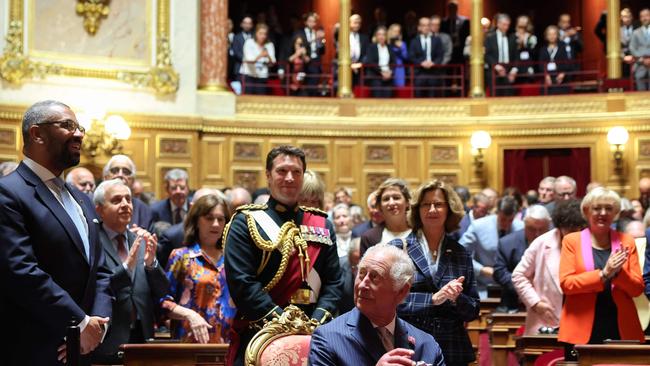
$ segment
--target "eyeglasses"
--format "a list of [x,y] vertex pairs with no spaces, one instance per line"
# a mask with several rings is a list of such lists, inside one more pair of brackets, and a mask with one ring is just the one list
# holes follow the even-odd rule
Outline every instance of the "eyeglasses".
[[108,170],[111,172],[111,173],[116,175],[120,173],[120,170],[124,175],[128,176],[130,176],[132,175],[132,171],[128,168],[124,167],[113,167]]
[[423,202],[422,204],[421,202],[421,207],[430,209],[431,205],[432,206],[434,207],[436,211],[438,211],[442,209],[447,208],[447,202]]
[[39,125],[47,125],[54,124],[70,132],[75,132],[78,128],[81,133],[85,133],[85,128],[75,121],[74,120],[66,119],[67,120],[59,121],[47,121],[36,124]]

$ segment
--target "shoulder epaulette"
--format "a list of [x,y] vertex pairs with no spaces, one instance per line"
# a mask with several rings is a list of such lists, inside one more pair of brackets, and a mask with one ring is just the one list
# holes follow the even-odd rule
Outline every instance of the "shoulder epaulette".
[[267,204],[247,204],[242,206],[241,206],[236,209],[236,212],[246,211],[253,210],[264,210],[268,207]]
[[314,213],[324,217],[328,217],[328,216],[327,212],[317,208],[304,206],[300,206],[300,210],[301,209],[306,212]]

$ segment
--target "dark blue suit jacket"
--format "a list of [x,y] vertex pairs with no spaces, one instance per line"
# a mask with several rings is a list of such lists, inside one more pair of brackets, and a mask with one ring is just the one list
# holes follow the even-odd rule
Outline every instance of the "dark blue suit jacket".
[[[422,46],[420,35],[418,34],[411,42],[409,46],[409,59],[414,64],[420,64],[426,60],[426,55]],[[439,38],[431,34],[431,60],[436,65],[441,65],[444,54],[442,44]],[[415,71],[416,74],[433,72],[434,69],[427,70],[416,66]]]
[[130,224],[135,224],[140,227],[146,229],[150,228],[152,221],[152,213],[150,207],[138,198],[133,197],[132,201],[133,207],[133,215]]
[[[370,322],[356,307],[350,311],[338,317],[329,323],[318,327],[312,336],[308,364],[316,366],[326,365],[331,366],[349,366],[374,365],[386,352],[377,333]],[[413,360],[417,361],[421,360],[434,365],[441,366],[445,364],[440,348],[432,336],[420,330],[397,317],[395,329],[395,348],[414,349]],[[410,338],[416,344],[409,342]]]
[[178,223],[180,224],[173,225],[163,232],[158,241],[157,253],[157,257],[158,261],[164,269],[168,263],[169,257],[172,251],[183,246],[184,234],[184,230],[183,223]]
[[645,284],[645,294],[650,300],[650,229],[645,230],[645,238],[646,242],[645,249],[645,262],[643,265],[643,281]]
[[89,233],[89,261],[87,260],[79,232],[63,207],[39,177],[22,162],[16,171],[0,180],[0,274],[0,314],[4,314],[2,335],[0,341],[1,365],[62,365],[57,360],[57,347],[62,344],[66,329],[72,319],[80,322],[86,315],[107,317],[111,316],[111,296],[108,288],[111,273],[105,264],[103,252],[98,236],[99,224],[88,196],[66,184],[73,198],[83,209]]
[[[473,269],[472,260],[465,248],[449,237],[445,237],[436,273],[432,277],[426,258],[416,234],[412,232],[406,239],[408,254],[416,268],[415,277],[409,294],[404,302],[398,308],[398,313],[401,318],[433,336],[442,349],[447,363],[454,364],[467,364],[475,359],[472,345],[466,330],[464,324],[479,317],[480,301]],[[454,304],[449,301],[436,306],[432,304],[432,294],[440,290],[444,285],[460,276],[464,276],[463,291],[459,296]],[[394,240],[389,243],[403,249],[402,240]]]
[[503,289],[501,299],[501,304],[511,309],[517,309],[519,301],[511,279],[513,271],[520,261],[528,245],[525,235],[525,230],[522,229],[511,233],[501,238],[498,245],[495,261],[493,278]]
[[372,229],[371,223],[370,219],[359,224],[352,228],[352,235],[355,237],[360,237],[367,231],[371,229]]
[[170,223],[168,224],[173,224],[173,215],[171,211],[171,204],[169,198],[163,200],[157,201],[150,205],[150,207],[152,214],[152,223],[162,221]]

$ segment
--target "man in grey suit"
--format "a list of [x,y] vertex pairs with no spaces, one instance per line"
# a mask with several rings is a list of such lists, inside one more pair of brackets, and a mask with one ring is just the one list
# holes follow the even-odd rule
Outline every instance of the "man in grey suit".
[[441,27],[441,17],[438,15],[432,15],[430,23],[430,28],[433,35],[438,37],[442,43],[443,53],[443,58],[441,64],[444,65],[448,64],[450,61],[452,56],[453,46],[452,40],[449,34],[440,31]]
[[495,261],[499,239],[504,236],[512,232],[523,229],[525,224],[520,220],[515,220],[515,216],[519,210],[517,202],[513,197],[505,196],[498,201],[496,215],[490,215],[474,221],[470,225],[468,229],[460,239],[459,243],[465,247],[472,257],[479,295],[483,299],[487,297],[487,285],[494,284],[493,277]]
[[640,19],[642,26],[636,29],[633,33],[630,42],[630,53],[635,57],[636,61],[634,74],[636,82],[637,90],[650,90],[650,8],[645,8],[640,11]]
[[107,264],[112,271],[110,285],[116,299],[113,304],[113,319],[106,338],[93,354],[93,364],[110,364],[121,363],[117,353],[121,344],[128,343],[141,343],[154,336],[154,316],[158,301],[168,292],[169,283],[156,258],[157,238],[140,227],[134,234],[127,229],[133,211],[131,191],[121,179],[114,179],[100,183],[94,194],[95,209],[102,221],[99,237],[106,257]]

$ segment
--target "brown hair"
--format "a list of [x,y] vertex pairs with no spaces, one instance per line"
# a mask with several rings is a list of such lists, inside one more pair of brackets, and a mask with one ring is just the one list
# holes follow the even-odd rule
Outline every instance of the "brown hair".
[[443,194],[448,205],[449,211],[444,224],[446,234],[456,231],[459,227],[460,222],[465,214],[464,207],[461,199],[451,186],[440,180],[434,180],[421,185],[415,192],[408,217],[410,225],[414,233],[423,227],[419,209],[426,193],[440,189]]
[[389,188],[393,187],[397,187],[407,202],[410,201],[411,197],[408,185],[404,180],[397,178],[388,178],[378,187],[376,191],[377,193],[375,203],[375,207],[379,209],[381,206],[381,197],[384,191]]
[[[229,222],[231,213],[228,205],[224,199],[213,194],[209,194],[202,197],[192,204],[184,221],[184,244],[189,246],[193,245],[199,241],[199,235],[198,222],[200,217],[207,215],[217,206],[221,204],[225,217],[225,222]],[[216,245],[221,248],[221,237]]]

